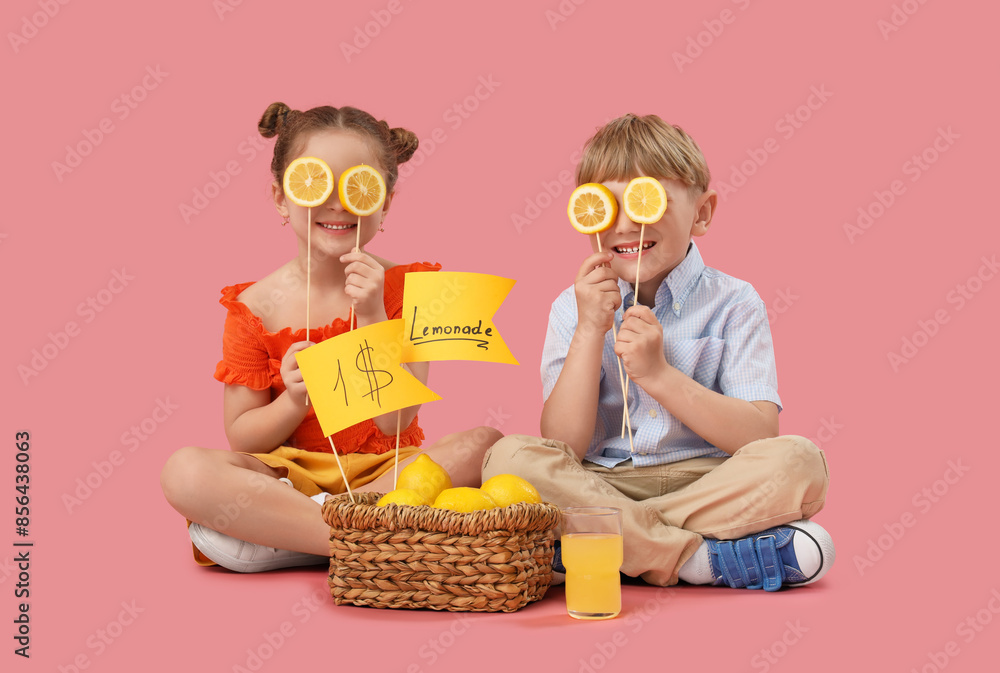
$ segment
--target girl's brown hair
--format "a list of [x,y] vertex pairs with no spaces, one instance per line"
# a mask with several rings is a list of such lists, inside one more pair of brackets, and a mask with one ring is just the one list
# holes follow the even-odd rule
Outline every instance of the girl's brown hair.
[[391,193],[398,176],[398,165],[409,160],[417,149],[419,141],[414,132],[401,128],[390,128],[386,122],[377,120],[367,112],[351,107],[336,108],[329,106],[322,106],[303,111],[294,110],[282,102],[275,102],[268,106],[260,120],[258,128],[261,135],[266,138],[277,136],[271,168],[275,181],[282,185],[284,171],[298,149],[303,143],[302,138],[310,132],[334,129],[342,129],[356,133],[369,142],[385,173],[387,191]]
[[668,124],[656,115],[639,116],[628,114],[611,121],[601,128],[587,142],[576,174],[578,184],[608,181],[626,181],[644,175],[660,179],[677,179],[684,183],[693,191],[700,193],[708,189],[710,173],[702,152],[693,139],[678,126]]

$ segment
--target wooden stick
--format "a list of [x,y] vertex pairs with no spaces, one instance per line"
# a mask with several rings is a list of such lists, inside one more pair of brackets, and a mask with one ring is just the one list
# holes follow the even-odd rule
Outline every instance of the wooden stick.
[[[628,378],[624,373],[622,366],[621,359],[616,357],[619,373],[619,378],[624,400],[623,409],[623,423],[622,434],[624,434],[625,427],[627,426],[630,446],[630,450],[634,450],[629,411],[627,399],[628,389]],[[615,345],[617,343],[617,329],[613,321],[612,330]],[[599,252],[603,252],[601,241],[599,235],[595,234],[598,246]]]
[[[306,302],[306,324],[305,335],[306,341],[309,341],[310,305],[311,263],[311,207],[308,208],[307,231],[307,279]],[[309,396],[307,391],[305,399],[305,405],[309,407]]]
[[[397,429],[395,450],[393,490],[395,490],[398,477],[399,447],[401,432],[401,410],[397,410]],[[358,219],[356,245],[356,250],[360,251],[360,236],[361,218],[359,215]],[[352,303],[349,319],[349,330],[353,332],[354,326],[354,311]]]
[[635,287],[636,289],[635,296],[637,305],[639,302],[639,275],[641,263],[641,258],[643,247],[644,232],[645,224],[642,223],[640,233],[640,242],[637,261],[637,267]]
[[356,503],[350,488],[347,477],[345,473],[331,435],[327,437],[329,441],[344,483],[347,492],[352,503]]
[[[641,256],[643,248],[645,224],[641,224],[639,247],[637,261],[637,268],[635,286],[635,304],[639,304],[639,275],[641,264]],[[622,432],[624,433],[625,429],[625,424],[623,420]],[[627,309],[623,309],[623,311]]]
[[[360,236],[361,218],[362,217],[358,216],[357,232],[356,245],[355,250],[361,252],[360,243]],[[350,309],[349,320],[349,331],[352,331],[354,328],[354,308],[353,302]]]
[[[398,455],[401,430],[401,410],[397,410],[396,456],[395,457],[393,491],[396,487],[396,482],[398,475]],[[361,252],[360,243],[361,217],[359,214],[356,230],[356,245],[355,250]],[[352,303],[350,318],[350,329],[353,330],[354,326],[354,309]]]
[[397,486],[398,474],[398,470],[399,454],[398,456],[401,429],[401,409],[397,411],[397,422],[396,445],[396,451],[394,467],[394,473],[393,490],[395,490]]

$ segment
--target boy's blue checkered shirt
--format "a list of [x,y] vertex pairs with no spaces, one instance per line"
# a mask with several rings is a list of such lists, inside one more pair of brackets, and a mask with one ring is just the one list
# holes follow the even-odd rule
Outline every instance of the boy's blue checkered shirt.
[[[685,259],[672,271],[657,290],[653,313],[663,326],[665,361],[711,390],[732,397],[750,401],[772,401],[780,407],[772,342],[765,305],[751,285],[705,265],[696,245],[692,241]],[[612,333],[605,336],[595,432],[585,459],[609,468],[630,458],[635,468],[706,456],[721,457],[728,456],[682,424],[634,382],[629,385],[628,399],[635,452],[630,452],[628,437],[620,438],[623,403]],[[578,319],[573,286],[562,292],[552,305],[541,365],[544,399],[548,398],[560,374]],[[630,284],[619,278],[624,307],[630,303],[632,291]],[[621,329],[622,309],[615,316],[616,329]]]

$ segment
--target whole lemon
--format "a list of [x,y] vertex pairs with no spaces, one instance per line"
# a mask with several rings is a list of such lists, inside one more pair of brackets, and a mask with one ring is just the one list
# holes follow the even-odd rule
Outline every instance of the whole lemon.
[[542,502],[542,498],[536,488],[523,478],[510,474],[501,474],[493,477],[482,484],[481,489],[496,502],[498,507],[503,507],[520,502],[537,504]]
[[376,503],[378,507],[383,507],[389,504],[420,506],[429,504],[418,492],[412,489],[404,488],[398,488],[387,493]]
[[467,487],[448,488],[441,492],[434,501],[433,507],[467,513],[471,511],[493,509],[498,505],[485,493],[479,489]]
[[443,490],[451,488],[452,484],[451,478],[445,469],[436,463],[425,454],[421,454],[415,460],[400,471],[396,485],[397,489],[411,489],[417,492],[428,504],[433,503],[435,499]]

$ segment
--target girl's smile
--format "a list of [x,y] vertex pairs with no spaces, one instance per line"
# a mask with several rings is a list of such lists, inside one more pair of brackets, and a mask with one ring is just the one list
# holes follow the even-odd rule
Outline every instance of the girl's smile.
[[[275,204],[280,214],[289,216],[292,227],[298,235],[301,252],[304,258],[308,241],[333,257],[352,251],[357,243],[359,218],[346,210],[341,203],[336,188],[325,203],[310,209],[296,205],[286,198],[280,184],[275,183],[273,188]],[[337,181],[348,168],[361,164],[372,166],[379,170],[384,171],[367,142],[356,133],[340,129],[329,129],[321,131],[309,133],[303,146],[295,156],[315,156],[328,164]],[[362,249],[373,239],[390,205],[392,193],[387,196],[382,209],[371,215],[360,218],[360,245]]]

